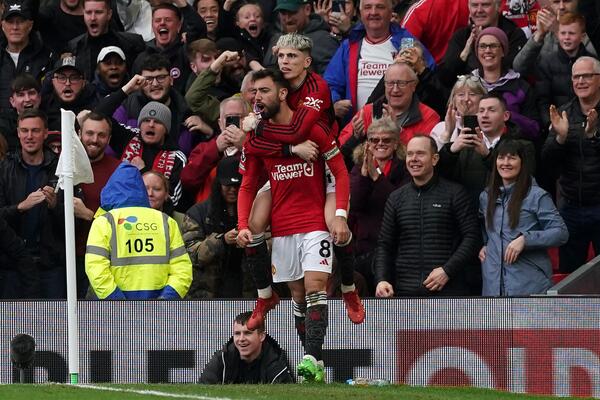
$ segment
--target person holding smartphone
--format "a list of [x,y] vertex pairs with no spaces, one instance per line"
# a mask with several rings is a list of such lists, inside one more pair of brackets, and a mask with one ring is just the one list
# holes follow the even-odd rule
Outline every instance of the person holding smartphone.
[[[495,94],[486,94],[481,97],[477,107],[476,120],[477,124],[470,123],[470,127],[463,123],[462,127],[452,141],[445,144],[440,151],[440,173],[448,178],[463,184],[471,195],[476,203],[480,193],[485,187],[491,168],[489,162],[492,153],[500,141],[506,138],[522,139],[521,133],[517,126],[509,121],[510,113],[502,96]],[[526,148],[530,156],[535,160],[535,151],[532,143],[527,141]]]
[[487,90],[482,85],[480,79],[471,75],[460,75],[457,80],[451,91],[444,120],[439,122],[432,130],[430,134],[436,141],[439,151],[447,143],[456,139],[461,130],[465,125],[465,119],[470,122],[467,125],[473,132],[478,125],[476,114],[477,114],[479,103],[483,95],[487,94]]
[[[485,187],[492,169],[491,161],[498,145],[506,139],[510,138],[521,141],[527,155],[530,160],[528,173],[533,175],[535,160],[535,150],[532,142],[523,140],[518,127],[509,122],[510,114],[502,97],[496,94],[487,94],[482,96],[477,109],[477,127],[463,125],[458,134],[451,142],[445,144],[440,151],[440,160],[438,168],[440,175],[463,185],[471,197],[473,204],[478,205],[479,195]],[[481,279],[478,259],[472,258],[472,268],[467,269],[467,281],[470,295],[481,295]]]

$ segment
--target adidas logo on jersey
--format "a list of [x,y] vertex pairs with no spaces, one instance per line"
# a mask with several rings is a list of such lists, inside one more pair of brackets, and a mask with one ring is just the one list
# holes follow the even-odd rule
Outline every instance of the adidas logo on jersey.
[[327,260],[328,259],[324,259],[319,263],[322,265],[330,266],[329,265],[329,264]]

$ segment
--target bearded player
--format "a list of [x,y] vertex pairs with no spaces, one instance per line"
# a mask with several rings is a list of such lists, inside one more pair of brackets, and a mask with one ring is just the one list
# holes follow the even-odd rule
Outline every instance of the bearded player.
[[[322,359],[322,348],[328,321],[326,286],[331,271],[333,258],[333,236],[345,241],[350,234],[344,217],[335,217],[330,235],[325,219],[324,211],[325,201],[325,168],[322,158],[312,163],[295,156],[256,157],[254,148],[263,146],[264,142],[257,140],[264,125],[271,124],[272,128],[289,125],[294,114],[286,102],[290,85],[280,71],[264,70],[253,73],[253,79],[256,91],[255,106],[261,112],[262,120],[255,130],[251,131],[244,145],[245,170],[238,198],[238,244],[243,247],[252,243],[254,237],[247,223],[263,169],[267,170],[272,200],[271,215],[271,230],[273,238],[271,262],[274,282],[287,282],[295,304],[306,303],[303,329],[299,329],[298,316],[294,315],[297,331],[305,349],[305,355],[298,367],[298,374],[308,381],[324,382],[324,367]],[[314,141],[336,180],[336,209],[345,211],[349,198],[349,178],[342,156],[327,126],[318,121],[311,129],[309,136]]]
[[[337,126],[327,83],[318,75],[310,71],[312,42],[308,37],[295,33],[281,36],[277,43],[277,52],[279,67],[292,89],[288,94],[287,103],[294,113],[290,122],[286,125],[268,123],[261,127],[260,135],[253,138],[258,145],[253,147],[256,156],[267,157],[277,155],[297,155],[307,160],[314,160],[319,150],[313,141],[303,142],[308,139],[313,126],[319,121],[332,129],[337,137]],[[251,231],[255,233],[252,241],[246,250],[247,262],[258,289],[258,299],[248,326],[260,325],[268,312],[277,305],[279,300],[277,294],[272,291],[268,249],[264,240],[264,232],[268,224],[271,208],[271,195],[268,189],[259,191],[253,206],[250,221]],[[341,287],[342,295],[349,317],[353,323],[358,324],[364,322],[365,312],[354,283],[354,258],[353,249],[350,243],[351,236],[346,240],[334,239],[334,251],[341,273],[342,283]],[[337,217],[347,218],[347,206],[342,209],[336,209],[335,178],[327,171],[327,193],[325,209],[325,218],[331,233]],[[306,312],[306,303],[294,303],[294,314],[302,319]],[[241,163],[242,170],[245,163]]]

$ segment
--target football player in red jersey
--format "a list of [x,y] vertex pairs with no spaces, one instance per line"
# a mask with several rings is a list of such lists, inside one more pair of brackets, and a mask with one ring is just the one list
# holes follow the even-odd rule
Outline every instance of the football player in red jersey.
[[[261,146],[255,146],[254,151],[261,151],[258,155],[265,156],[281,154],[295,154],[308,161],[316,159],[319,150],[313,141],[307,140],[313,126],[319,121],[331,127],[334,137],[338,134],[329,88],[324,79],[317,74],[310,71],[312,42],[308,37],[294,33],[281,36],[277,43],[277,56],[279,68],[286,80],[290,83],[291,89],[287,96],[287,103],[294,112],[292,120],[286,126],[267,124],[262,126],[260,137],[253,138]],[[248,263],[258,289],[258,297],[263,300],[257,306],[249,322],[249,326],[258,325],[269,310],[275,307],[278,301],[272,297],[271,280],[269,274],[268,253],[264,239],[264,232],[268,224],[271,207],[271,196],[269,190],[261,190],[257,196],[252,209],[250,224],[252,232],[256,232],[253,243],[247,249]],[[349,317],[353,323],[358,324],[364,322],[365,312],[354,283],[354,255],[350,240],[344,241],[334,238],[334,251],[341,274],[341,289],[343,298]],[[327,170],[327,199],[325,207],[325,215],[328,226],[331,232],[337,216],[347,218],[347,207],[343,210],[336,210],[335,180]],[[297,304],[296,312],[301,318],[305,314],[306,304]],[[244,168],[243,161],[240,168]]]
[[[320,121],[313,125],[308,137],[314,141],[336,180],[336,216],[330,234],[325,219],[325,184],[324,180],[325,168],[322,160],[307,161],[297,156],[276,155],[263,157],[265,142],[256,140],[265,125],[276,131],[289,125],[294,113],[285,101],[289,90],[289,83],[280,71],[263,70],[254,73],[253,78],[256,91],[255,104],[263,119],[249,135],[244,145],[245,172],[238,198],[238,244],[243,247],[250,245],[255,239],[249,227],[248,220],[263,168],[267,169],[272,199],[271,228],[273,238],[272,261],[274,282],[287,282],[294,302],[294,316],[299,335],[305,349],[305,355],[298,367],[298,373],[308,381],[324,382],[324,366],[322,360],[322,347],[328,322],[326,286],[331,271],[333,258],[333,237],[345,242],[350,236],[344,215],[349,199],[349,178],[343,159],[328,126]],[[306,304],[303,317],[296,312],[299,304]],[[303,324],[298,324],[301,317]]]

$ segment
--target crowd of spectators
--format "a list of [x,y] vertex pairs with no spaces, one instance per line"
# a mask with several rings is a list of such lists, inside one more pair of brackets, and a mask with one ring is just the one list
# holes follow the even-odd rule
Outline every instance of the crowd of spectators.
[[[255,297],[256,288],[247,270],[245,252],[236,246],[238,189],[243,178],[237,171],[246,136],[242,121],[253,111],[254,90],[251,73],[267,68],[280,68],[285,76],[296,64],[277,50],[280,36],[298,32],[313,41],[312,52],[305,67],[322,76],[329,86],[332,124],[351,179],[348,224],[353,234],[355,280],[364,296],[527,295],[544,292],[551,285],[553,272],[570,273],[585,262],[591,250],[600,252],[600,60],[600,2],[591,0],[229,0],[4,0],[1,5],[0,70],[0,273],[0,298],[66,298],[63,192],[55,189],[61,107],[77,114],[76,129],[93,168],[95,183],[78,185],[75,190],[76,246],[78,297],[91,296],[85,262],[89,230],[101,212],[101,192],[122,161],[136,166],[142,176],[150,207],[176,219],[193,266],[193,280],[164,298],[224,298]],[[282,147],[302,157],[303,142]],[[116,289],[98,279],[103,297]],[[548,256],[550,247],[559,247],[558,258]],[[292,108],[321,105],[316,98],[312,104],[293,104]],[[337,285],[329,285],[331,296]]]

